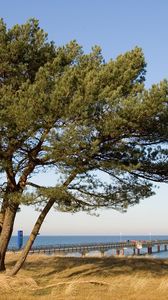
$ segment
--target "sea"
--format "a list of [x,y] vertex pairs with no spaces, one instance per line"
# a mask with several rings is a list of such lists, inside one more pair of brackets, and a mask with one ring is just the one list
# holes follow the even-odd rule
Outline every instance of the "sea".
[[[119,234],[121,235],[58,235],[54,236],[44,235],[38,235],[33,245],[34,246],[62,245],[65,244],[75,244],[96,243],[121,242],[134,240],[138,241],[151,240],[168,240],[168,235],[123,235]],[[18,247],[18,237],[16,236],[12,236],[9,244],[9,248],[16,247]],[[165,252],[160,251],[162,252],[152,254],[153,257],[158,258],[168,258],[168,252],[163,251]],[[24,246],[29,237],[25,235],[24,237],[23,235],[23,246]],[[131,249],[127,248],[129,249],[125,249],[125,255],[130,255],[131,253]],[[112,255],[114,250],[108,250],[106,254],[108,256]],[[142,254],[147,252],[146,249],[141,249]],[[153,246],[153,250],[156,251],[156,250]]]

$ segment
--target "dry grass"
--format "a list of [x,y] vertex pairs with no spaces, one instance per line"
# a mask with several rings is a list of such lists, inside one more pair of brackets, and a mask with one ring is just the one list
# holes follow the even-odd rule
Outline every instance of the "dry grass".
[[[112,257],[103,258],[95,257],[78,258],[68,257],[62,257],[38,255],[31,255],[28,259],[23,268],[18,275],[12,278],[6,276],[2,274],[0,276],[0,300],[34,300],[32,299],[46,300],[54,299],[61,300],[127,300],[164,300],[168,299],[168,260],[157,260],[150,258],[142,258],[122,257],[118,258]],[[17,254],[7,254],[7,267],[11,268],[17,258]]]

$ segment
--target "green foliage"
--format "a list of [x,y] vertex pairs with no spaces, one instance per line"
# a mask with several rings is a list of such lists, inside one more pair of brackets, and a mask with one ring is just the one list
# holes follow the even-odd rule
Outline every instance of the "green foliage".
[[[5,178],[1,185],[1,196],[11,202],[32,204],[43,203],[53,198],[57,209],[68,211],[90,210],[102,207],[118,209],[124,211],[131,205],[138,203],[140,199],[153,195],[152,181],[161,182],[167,182],[168,178],[167,142],[168,138],[168,84],[166,80],[154,85],[147,91],[144,86],[146,65],[142,49],[136,47],[132,50],[108,62],[104,61],[99,46],[94,46],[90,54],[84,54],[82,47],[73,41],[62,47],[56,47],[53,42],[49,43],[45,32],[40,28],[37,20],[32,19],[23,25],[17,25],[8,30],[2,19],[0,23],[0,170]],[[35,172],[49,172],[52,168],[63,177],[62,183],[56,182],[55,187],[38,186],[29,180]],[[76,174],[70,184],[62,184],[72,173]]]

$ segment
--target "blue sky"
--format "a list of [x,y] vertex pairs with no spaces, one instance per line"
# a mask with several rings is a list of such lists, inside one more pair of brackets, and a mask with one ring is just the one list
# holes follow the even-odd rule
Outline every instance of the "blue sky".
[[[90,51],[91,47],[96,44],[101,46],[105,60],[113,58],[122,53],[133,48],[137,45],[143,48],[147,64],[146,87],[150,87],[153,83],[158,82],[164,78],[168,78],[168,61],[167,57],[168,49],[168,39],[167,35],[168,23],[168,0],[143,0],[139,1],[131,0],[52,0],[24,0],[8,0],[4,1],[0,0],[1,16],[10,27],[17,23],[23,23],[28,19],[32,17],[39,19],[41,27],[48,33],[49,40],[53,40],[58,45],[62,45],[75,38],[83,47],[86,52]],[[53,211],[49,214],[44,223],[41,230],[41,234],[120,234],[150,234],[168,234],[168,223],[167,219],[168,203],[168,185],[162,185],[157,191],[156,195],[148,199],[142,201],[141,204],[129,209],[126,214],[121,214],[112,210],[100,211],[100,217],[89,216],[84,213],[79,213],[75,215],[63,214]],[[32,226],[38,213],[34,212],[33,208],[24,208],[18,213],[14,229],[14,234],[19,229],[23,229],[26,235]],[[45,178],[41,175],[41,180],[50,182],[54,180],[53,176]]]

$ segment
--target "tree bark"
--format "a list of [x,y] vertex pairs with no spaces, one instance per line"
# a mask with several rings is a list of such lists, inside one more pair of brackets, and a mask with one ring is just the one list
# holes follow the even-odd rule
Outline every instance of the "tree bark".
[[0,235],[2,230],[2,229],[5,216],[6,206],[7,208],[7,201],[5,197],[2,202],[0,214]]
[[0,235],[2,230],[5,214],[5,212],[1,211],[0,214]]
[[38,233],[45,218],[47,214],[53,205],[55,201],[55,199],[50,199],[49,201],[44,208],[40,214],[36,222],[28,240],[17,262],[11,271],[7,272],[7,275],[12,276],[17,274],[17,273],[20,269],[24,263],[29,252]]
[[18,204],[13,204],[11,205],[10,205],[6,208],[5,215],[2,228],[0,239],[0,271],[4,271],[5,269],[5,265],[4,260],[5,262],[5,257],[8,245],[10,239],[12,234],[14,221],[18,206]]

